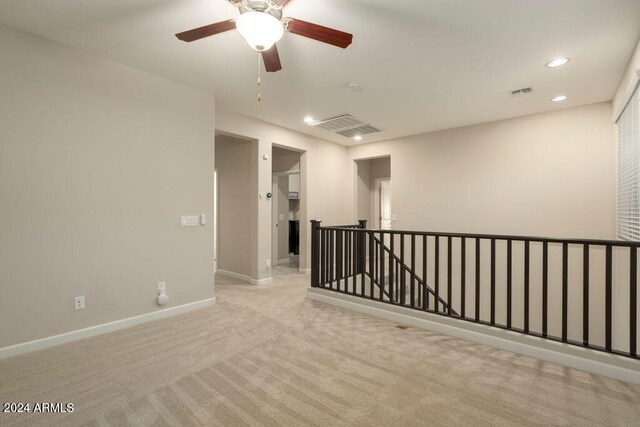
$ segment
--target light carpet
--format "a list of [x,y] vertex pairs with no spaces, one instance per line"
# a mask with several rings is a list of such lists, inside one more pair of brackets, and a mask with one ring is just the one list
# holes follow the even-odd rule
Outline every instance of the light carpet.
[[401,329],[391,322],[304,299],[309,277],[283,267],[274,268],[274,283],[257,287],[235,283],[232,279],[216,278],[216,306],[116,332],[0,361],[0,401],[5,402],[73,402],[76,410],[70,414],[0,414],[0,425],[184,426],[215,425],[357,425],[361,426],[474,425],[640,425],[640,387],[451,337],[414,328]]

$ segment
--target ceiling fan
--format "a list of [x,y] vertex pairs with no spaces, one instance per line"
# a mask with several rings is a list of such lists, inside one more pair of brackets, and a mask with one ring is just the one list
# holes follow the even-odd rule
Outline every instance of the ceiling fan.
[[203,26],[176,34],[177,38],[186,42],[190,42],[235,29],[239,32],[251,48],[261,53],[266,71],[271,72],[280,71],[282,67],[275,43],[281,39],[285,31],[306,37],[339,47],[344,49],[351,44],[353,36],[351,34],[301,20],[282,16],[283,8],[292,0],[227,0],[239,9],[241,14],[237,20],[227,20]]

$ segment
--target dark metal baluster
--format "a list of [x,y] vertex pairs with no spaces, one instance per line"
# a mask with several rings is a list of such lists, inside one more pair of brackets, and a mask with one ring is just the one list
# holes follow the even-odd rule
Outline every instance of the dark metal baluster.
[[337,287],[338,291],[341,291],[341,281],[343,274],[342,270],[343,244],[343,234],[341,230],[338,230],[336,234],[336,265],[337,283]]
[[525,240],[524,257],[524,311],[523,315],[524,331],[525,333],[529,333],[529,311],[530,289],[530,242]]
[[374,269],[373,274],[375,279],[379,284],[380,282],[380,278],[378,273],[378,269],[379,249],[381,247],[379,243],[376,243],[375,247],[374,248]]
[[475,320],[477,323],[480,319],[480,259],[480,239],[476,237],[475,244]]
[[440,260],[439,251],[439,237],[437,234],[435,237],[435,254],[434,277],[434,296],[435,312],[438,313],[439,311],[439,263],[440,265],[439,258]]
[[329,233],[329,274],[330,285],[331,289],[334,289],[334,260],[335,262],[334,255],[334,242],[335,230],[330,230]]
[[466,238],[462,237],[461,240],[461,317],[464,318],[466,317],[466,311],[465,313],[466,307]]
[[452,309],[452,237],[448,235],[447,240],[447,313],[450,317]]
[[606,266],[605,289],[605,347],[607,351],[612,351],[612,248],[611,244],[606,244]]
[[365,227],[367,226],[361,227],[361,231],[358,232],[358,251],[359,251],[357,259],[358,261],[358,270],[356,270],[360,273],[361,289],[361,297],[365,298],[365,280],[366,258],[366,231],[363,230],[367,228]]
[[346,229],[345,234],[345,273],[345,292],[349,294],[350,271],[350,265],[351,243],[351,231]]
[[405,265],[406,265],[404,257],[405,249],[404,234],[400,234],[400,265],[398,269],[401,274],[400,279],[400,283],[401,303],[403,306],[406,302],[406,276]]
[[351,269],[353,276],[353,295],[357,295],[357,277],[358,271],[357,267],[358,259],[358,236],[355,230],[352,233],[352,265]]
[[325,266],[326,262],[325,255],[325,238],[326,230],[321,230],[320,233],[320,281],[324,286],[325,280]]
[[495,239],[491,239],[491,250],[490,257],[491,255],[490,266],[491,281],[490,284],[490,321],[491,325],[495,325],[496,303],[496,267],[495,259],[496,249],[496,243]]
[[562,270],[562,341],[567,343],[568,327],[568,244],[563,242],[562,253],[562,261],[563,265]]
[[374,282],[373,277],[374,263],[374,259],[373,255],[375,242],[374,239],[374,235],[371,231],[369,234],[368,255],[369,254],[369,265],[370,287],[370,298],[374,298]]
[[415,272],[415,234],[411,234],[411,271],[410,294],[411,299],[410,304],[413,309],[415,306],[415,281],[416,277]]
[[543,245],[543,257],[542,298],[542,335],[545,339],[547,337],[548,317],[548,242],[544,240]]
[[512,324],[512,240],[508,240],[507,243],[507,328],[511,330]]
[[385,250],[384,233],[380,231],[380,239],[379,237],[380,243],[381,252],[380,267],[380,293],[379,297],[380,301],[383,301],[384,294],[383,291],[385,288],[385,265],[384,267],[385,259]]
[[634,357],[637,356],[637,247],[634,246],[630,248],[630,347],[630,355]]
[[589,265],[590,257],[590,245],[585,243],[583,246],[583,343],[585,346],[589,346],[589,317],[590,271]]
[[423,257],[422,261],[423,267],[422,271],[423,283],[423,309],[427,311],[429,304],[429,297],[427,287],[427,250],[428,236],[424,234],[423,239]]
[[[391,302],[395,302],[394,289],[394,281],[395,253],[394,249],[395,235],[392,233],[390,233],[390,250],[389,281],[389,293]],[[396,282],[395,281],[397,287],[397,280]]]

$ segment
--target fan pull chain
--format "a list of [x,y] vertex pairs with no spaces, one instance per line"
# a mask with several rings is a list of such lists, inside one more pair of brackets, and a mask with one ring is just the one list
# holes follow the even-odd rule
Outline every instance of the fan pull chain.
[[258,69],[257,88],[257,101],[261,103],[261,95],[260,91],[261,79],[261,52],[257,52],[258,54]]

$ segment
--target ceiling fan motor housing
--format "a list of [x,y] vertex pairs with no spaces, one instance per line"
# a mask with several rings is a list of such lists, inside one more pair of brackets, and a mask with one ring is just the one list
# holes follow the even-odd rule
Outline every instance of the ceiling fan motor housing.
[[279,20],[282,18],[282,6],[278,5],[278,4],[271,0],[242,0],[242,2],[238,3],[240,13],[242,14],[248,12],[261,12],[266,13],[274,17]]

